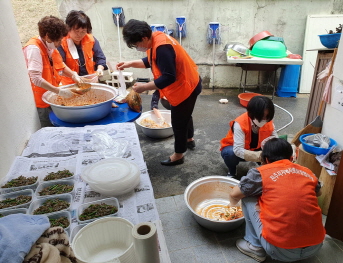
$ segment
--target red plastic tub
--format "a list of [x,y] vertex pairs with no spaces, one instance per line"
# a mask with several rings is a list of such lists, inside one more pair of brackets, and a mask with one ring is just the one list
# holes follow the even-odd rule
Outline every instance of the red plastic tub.
[[242,93],[238,95],[239,101],[240,99],[240,104],[245,107],[247,107],[248,103],[251,99],[252,98],[256,96],[262,96],[262,94],[256,93],[252,93],[248,92],[250,93]]

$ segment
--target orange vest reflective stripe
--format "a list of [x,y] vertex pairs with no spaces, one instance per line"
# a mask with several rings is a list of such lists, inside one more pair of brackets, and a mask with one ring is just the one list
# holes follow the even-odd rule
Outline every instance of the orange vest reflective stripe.
[[[57,50],[53,50],[52,59],[54,62],[54,66],[51,66],[49,58],[47,49],[40,39],[37,37],[33,37],[25,44],[24,48],[29,45],[36,45],[40,50],[43,65],[42,78],[54,86],[58,86],[62,77],[58,74],[58,70],[60,70],[64,67],[62,59]],[[36,107],[41,108],[46,108],[50,106],[50,105],[43,102],[42,97],[47,90],[43,88],[36,86],[31,82],[33,92],[36,105]]]
[[289,160],[281,160],[256,168],[261,173],[262,181],[262,194],[259,199],[260,210],[260,217],[262,224],[262,236],[270,243],[275,246],[286,249],[300,248],[320,244],[325,239],[325,230],[322,223],[322,215],[315,192],[315,188],[318,182],[317,178],[310,169],[290,162]]
[[[193,91],[196,87],[199,81],[199,75],[197,71],[197,66],[191,58],[183,48],[176,40],[169,36],[163,33],[158,31],[159,32],[153,32],[152,37],[152,48],[147,51],[147,55],[151,68],[155,80],[162,75],[156,63],[156,51],[157,47],[161,45],[170,44],[173,48],[175,52],[176,56],[175,62],[176,64],[176,81],[170,85],[162,89],[159,89],[160,97],[165,96],[169,102],[172,106],[176,106],[188,98]],[[150,55],[152,50],[152,62]]]
[[[86,71],[87,69],[88,74],[92,74],[96,72],[95,71],[94,69],[95,63],[93,59],[94,54],[93,49],[95,41],[93,36],[90,34],[86,34],[84,38],[81,41],[81,46],[83,53],[85,61]],[[71,54],[68,47],[67,41],[70,37],[68,33],[68,35],[62,39],[61,45],[66,55],[66,59],[65,64],[72,70],[78,73],[79,73],[79,63],[78,59],[74,59]],[[71,78],[64,76],[62,76],[62,84],[65,85],[71,84],[75,83]]]
[[220,142],[221,146],[220,150],[222,150],[224,147],[233,145],[234,141],[233,137],[234,137],[233,131],[233,126],[235,122],[238,122],[242,130],[245,134],[245,144],[244,149],[248,150],[252,150],[259,149],[261,146],[261,142],[268,137],[272,135],[274,128],[273,121],[268,122],[263,126],[259,129],[258,142],[258,144],[256,148],[250,148],[251,138],[251,121],[249,117],[247,112],[238,117],[233,121],[230,122],[230,128],[226,136]]

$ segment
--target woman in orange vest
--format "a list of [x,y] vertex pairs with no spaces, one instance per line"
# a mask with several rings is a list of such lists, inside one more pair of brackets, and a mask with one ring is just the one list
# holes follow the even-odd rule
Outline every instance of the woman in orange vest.
[[140,68],[151,68],[155,80],[147,83],[134,83],[133,90],[139,93],[150,90],[158,90],[162,99],[165,96],[171,106],[171,121],[175,139],[174,148],[174,152],[168,159],[161,161],[161,165],[169,165],[167,166],[182,164],[184,161],[184,154],[188,148],[195,149],[194,135],[194,131],[192,115],[197,98],[202,89],[201,80],[197,70],[197,66],[180,44],[173,38],[161,32],[152,32],[150,26],[145,22],[132,19],[123,27],[123,38],[129,48],[135,47],[138,51],[146,52],[147,56],[143,59],[126,62],[121,62],[117,64],[117,69],[120,70],[131,67]]
[[268,98],[264,96],[254,96],[249,102],[247,106],[247,112],[241,115],[233,121],[229,123],[230,128],[226,136],[220,142],[221,146],[220,149],[222,158],[229,169],[228,176],[236,178],[236,167],[240,162],[245,161],[260,162],[261,147],[262,141],[269,137],[278,137],[272,120],[274,116],[274,111],[275,111],[273,102]]
[[322,223],[322,214],[317,199],[321,192],[321,184],[311,170],[298,164],[292,163],[293,148],[285,139],[273,138],[264,143],[262,154],[263,166],[249,170],[247,175],[241,178],[239,185],[235,186],[229,195],[230,205],[234,206],[241,200],[242,208],[246,223],[245,237],[236,241],[237,248],[244,254],[253,258],[259,262],[263,262],[268,254],[272,259],[287,262],[300,260],[311,257],[319,251],[325,238],[325,230]]
[[77,73],[72,71],[69,67],[66,67],[56,49],[60,44],[62,39],[67,33],[67,29],[63,20],[53,16],[47,16],[38,21],[39,36],[31,38],[23,47],[23,51],[30,79],[36,105],[42,127],[53,126],[50,121],[49,116],[51,109],[50,105],[46,103],[42,100],[42,96],[47,90],[55,93],[62,97],[69,98],[76,95],[68,89],[62,89],[57,86],[59,86],[62,74],[67,76],[73,78],[75,82],[80,82],[80,79]]
[[[71,10],[66,17],[66,23],[69,31],[67,36],[62,39],[61,45],[58,49],[66,65],[81,76],[87,75],[95,73],[99,76],[103,76],[103,70],[107,70],[106,58],[101,48],[98,40],[91,34],[92,30],[92,26],[89,17],[82,11]],[[75,83],[72,78],[62,77],[62,84],[65,85]]]

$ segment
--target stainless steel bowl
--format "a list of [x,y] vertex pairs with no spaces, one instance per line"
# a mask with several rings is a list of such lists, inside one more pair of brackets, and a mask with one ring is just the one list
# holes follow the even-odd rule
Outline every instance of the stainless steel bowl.
[[[140,117],[136,120],[136,124],[141,127],[142,132],[147,136],[149,137],[158,139],[165,138],[169,137],[173,135],[173,131],[172,127],[164,128],[149,128],[142,125],[141,126],[141,121],[146,118],[150,118],[154,121],[157,122],[157,118],[153,111],[149,111],[142,113]],[[171,125],[171,112],[168,110],[160,110],[160,112],[165,121]]]
[[[66,122],[77,123],[92,122],[103,118],[111,112],[112,104],[113,100],[117,95],[117,90],[110,86],[102,84],[96,83],[91,83],[91,90],[83,95],[79,96],[69,99],[64,100],[73,100],[75,103],[75,105],[83,101],[88,102],[95,98],[102,102],[94,104],[85,105],[81,106],[61,106],[61,98],[56,94],[50,91],[45,92],[42,97],[43,101],[51,106],[52,110],[59,119]],[[75,86],[75,84],[72,84],[61,87],[64,88],[70,88]]]
[[249,48],[240,43],[237,43],[232,46],[232,50],[233,50],[243,55],[249,55]]
[[190,184],[186,189],[184,195],[184,199],[187,206],[193,214],[194,218],[199,224],[208,229],[217,232],[224,232],[232,230],[237,228],[245,221],[244,217],[228,221],[221,221],[209,219],[198,214],[197,211],[200,211],[204,208],[215,205],[229,205],[230,203],[228,196],[233,187],[239,183],[239,181],[234,179],[222,176],[206,176],[195,181]]

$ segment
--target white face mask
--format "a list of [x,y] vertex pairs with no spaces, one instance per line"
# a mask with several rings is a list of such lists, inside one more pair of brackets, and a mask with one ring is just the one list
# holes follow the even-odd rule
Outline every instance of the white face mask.
[[136,49],[137,51],[146,52],[148,49],[149,48],[143,47],[136,47]]
[[262,120],[260,123],[256,118],[255,120],[254,118],[253,123],[260,128],[264,126],[267,122],[266,120]]
[[56,48],[54,44],[54,42],[48,43],[50,42],[45,41],[48,49],[51,50],[57,49]]

